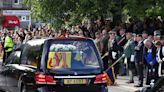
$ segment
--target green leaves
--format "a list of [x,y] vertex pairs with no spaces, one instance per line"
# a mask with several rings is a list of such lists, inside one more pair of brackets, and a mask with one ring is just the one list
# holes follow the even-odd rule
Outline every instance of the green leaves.
[[133,17],[137,17],[141,19],[142,18],[146,16],[149,16],[147,17],[152,16],[150,17],[164,16],[164,13],[162,12],[164,8],[164,1],[162,0],[125,0],[126,5],[125,5],[124,9],[128,11],[127,14]]
[[30,4],[28,3],[32,3],[31,9],[33,13],[32,14],[33,18],[37,18],[38,20],[42,20],[46,22],[49,21],[53,22],[54,25],[56,25],[56,23],[65,23],[65,21],[70,22],[69,24],[75,24],[80,23],[83,19],[85,17],[94,18],[98,16],[109,16],[111,15],[110,11],[112,6],[112,0],[30,0],[25,0],[25,3]]
[[122,14],[131,16],[132,17],[137,17],[141,19],[145,17],[146,16],[153,16],[155,17],[159,15],[164,16],[164,11],[163,13],[164,7],[164,0],[25,0],[24,2],[31,5],[32,17],[38,20],[41,20],[45,22],[49,22],[55,26],[56,28],[60,27],[64,24],[66,23],[70,25],[75,24],[81,23],[81,22],[85,17],[90,18],[96,18],[101,16],[107,18],[107,17],[116,16],[122,15]]

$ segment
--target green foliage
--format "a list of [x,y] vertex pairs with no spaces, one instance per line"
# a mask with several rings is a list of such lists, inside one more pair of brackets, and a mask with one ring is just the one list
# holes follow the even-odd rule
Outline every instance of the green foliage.
[[32,17],[38,20],[42,20],[42,21],[50,23],[57,28],[58,28],[64,25],[64,24],[71,25],[81,23],[82,19],[87,17],[88,19],[99,17],[101,16],[107,18],[105,17],[117,16],[121,16],[122,14],[131,16],[132,17],[136,17],[142,19],[146,16],[150,16],[155,17],[160,15],[160,16],[164,17],[164,11],[163,13],[164,7],[164,0],[24,0],[24,2],[31,5]]
[[141,19],[145,17],[146,16],[151,17],[149,16],[154,17],[160,16],[164,17],[164,13],[162,12],[164,9],[164,0],[125,0],[124,2],[127,4],[124,6],[124,10],[127,10],[127,14],[133,17],[137,17]]
[[51,22],[56,27],[60,27],[61,25],[62,24],[66,22],[66,21],[71,23],[68,24],[75,24],[80,23],[83,19],[84,17],[93,18],[100,16],[106,17],[107,16],[111,16],[111,15],[110,11],[113,6],[112,0],[30,0],[25,0],[24,2],[28,4],[32,4],[31,8],[32,12],[32,17],[36,19],[37,18],[38,20],[42,20],[46,22]]

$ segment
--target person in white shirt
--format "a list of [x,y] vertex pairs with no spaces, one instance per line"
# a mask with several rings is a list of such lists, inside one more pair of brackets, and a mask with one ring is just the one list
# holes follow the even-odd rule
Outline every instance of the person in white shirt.
[[155,42],[155,45],[157,48],[156,58],[158,63],[159,63],[158,69],[158,73],[159,77],[164,76],[164,45],[163,47],[160,41],[160,40],[159,40]]

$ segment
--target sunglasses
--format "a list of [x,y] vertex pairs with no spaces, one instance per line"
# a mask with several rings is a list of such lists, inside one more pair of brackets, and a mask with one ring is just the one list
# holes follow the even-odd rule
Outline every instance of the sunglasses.
[[111,35],[116,35],[116,33],[108,33]]

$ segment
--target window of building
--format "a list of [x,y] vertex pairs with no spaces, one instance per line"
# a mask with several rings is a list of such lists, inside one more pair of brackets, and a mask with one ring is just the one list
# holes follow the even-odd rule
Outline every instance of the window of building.
[[26,20],[30,20],[30,17],[28,16],[26,16]]
[[21,16],[21,21],[26,21],[26,16]]
[[19,4],[19,0],[14,0],[14,4]]
[[21,16],[18,16],[19,19],[21,19]]
[[19,17],[21,21],[29,21],[30,20],[30,16],[28,14],[27,16],[25,15],[23,16],[21,16]]

